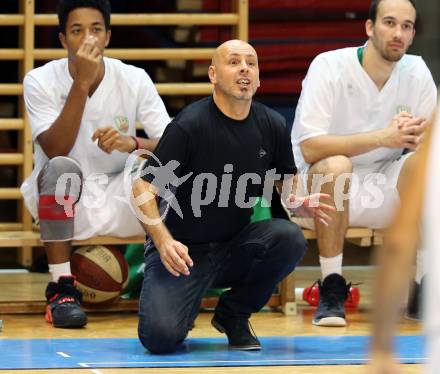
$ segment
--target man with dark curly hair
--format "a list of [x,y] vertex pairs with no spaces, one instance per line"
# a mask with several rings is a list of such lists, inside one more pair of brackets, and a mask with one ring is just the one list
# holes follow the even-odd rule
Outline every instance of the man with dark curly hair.
[[[41,238],[45,245],[52,279],[46,290],[47,301],[46,320],[56,327],[83,327],[87,322],[87,317],[80,307],[82,294],[76,287],[70,268],[71,239],[88,239],[99,234],[125,237],[145,234],[132,211],[124,192],[124,169],[129,153],[140,148],[152,151],[170,119],[164,105],[148,75],[143,70],[103,56],[111,38],[110,23],[110,4],[108,0],[61,0],[58,5],[58,13],[60,29],[59,38],[67,53],[67,58],[52,61],[30,72],[24,79],[24,95],[35,147],[35,169],[21,187],[27,207],[40,224]],[[136,122],[141,122],[148,139],[136,138]]]

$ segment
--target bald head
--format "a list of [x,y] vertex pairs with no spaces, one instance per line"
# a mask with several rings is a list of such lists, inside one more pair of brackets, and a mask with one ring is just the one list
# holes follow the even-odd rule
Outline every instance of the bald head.
[[254,48],[246,42],[239,40],[229,40],[220,45],[215,51],[212,58],[212,63],[208,70],[209,78],[214,87],[214,99],[216,103],[222,110],[231,103],[242,102],[238,105],[243,105],[248,109],[252,98],[260,84],[258,62],[257,54]]
[[257,59],[257,54],[255,50],[251,45],[244,41],[235,39],[236,40],[230,40],[223,43],[215,50],[213,55],[211,65],[216,66],[223,60],[227,58],[231,55],[236,54],[243,55],[243,54],[251,56]]

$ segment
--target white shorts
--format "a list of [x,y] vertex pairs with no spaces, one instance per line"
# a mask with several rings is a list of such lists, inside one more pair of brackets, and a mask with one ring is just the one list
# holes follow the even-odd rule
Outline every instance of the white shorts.
[[[400,173],[404,163],[412,154],[407,154],[394,161],[388,161],[378,162],[371,165],[354,165],[349,194],[344,198],[349,200],[349,226],[354,227],[366,227],[374,229],[378,229],[385,228],[389,224],[400,201],[397,184]],[[307,174],[300,174],[298,180],[297,191],[297,195],[303,196],[307,195]],[[293,220],[299,225],[310,229],[314,229],[314,220],[310,218],[302,218],[294,217]],[[342,209],[343,199],[335,200],[335,204],[337,208]],[[339,184],[342,188],[343,183]]]
[[[131,190],[128,185],[124,185],[124,171],[113,175],[96,174],[96,178],[89,178],[84,182],[80,199],[75,206],[74,234],[73,239],[78,240],[87,239],[96,236],[104,236],[127,237],[145,235],[145,232],[135,215],[133,208]],[[38,220],[38,211],[37,207],[38,197],[38,189],[36,183],[36,178],[29,178],[22,186],[21,190],[27,207],[35,219]]]
[[75,207],[74,239],[80,240],[96,236],[106,236],[125,237],[145,235],[145,232],[132,209],[131,189],[129,192],[124,186],[124,172],[109,177],[109,182],[106,186],[88,181],[90,186],[84,185],[82,195]]

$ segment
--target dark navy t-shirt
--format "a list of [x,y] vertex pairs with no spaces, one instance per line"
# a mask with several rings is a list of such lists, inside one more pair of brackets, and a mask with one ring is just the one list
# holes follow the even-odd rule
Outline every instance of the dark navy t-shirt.
[[229,240],[249,223],[254,199],[262,193],[267,170],[280,175],[277,179],[287,178],[296,173],[289,133],[287,131],[284,118],[276,112],[257,102],[253,102],[248,117],[243,120],[234,120],[224,115],[215,104],[212,97],[207,97],[186,107],[167,127],[154,153],[155,157],[147,161],[144,179],[162,190],[159,195],[175,190],[166,182],[173,182],[176,186],[175,199],[166,217],[166,225],[175,239],[185,244],[198,244],[214,242],[223,242]]

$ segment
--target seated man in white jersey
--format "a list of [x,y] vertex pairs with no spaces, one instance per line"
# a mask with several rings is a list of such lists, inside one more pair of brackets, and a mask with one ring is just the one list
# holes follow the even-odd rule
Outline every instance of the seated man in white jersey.
[[[164,105],[147,73],[143,70],[114,59],[103,57],[104,50],[110,40],[110,4],[108,0],[61,0],[58,5],[58,13],[60,29],[59,39],[69,55],[65,58],[50,62],[28,73],[24,80],[24,96],[29,117],[35,149],[35,167],[31,175],[23,184],[21,188],[27,207],[40,224],[41,238],[45,245],[52,280],[46,290],[47,301],[46,320],[56,327],[80,327],[86,325],[87,317],[80,307],[81,293],[76,289],[70,266],[71,239],[85,239],[98,235],[108,235],[126,237],[145,234],[124,193],[124,168],[129,154],[139,148],[153,150],[170,119]],[[148,138],[136,138],[136,121],[141,123]]]
[[344,303],[348,295],[349,286],[342,276],[342,264],[344,237],[348,226],[379,228],[386,227],[399,200],[400,176],[404,174],[412,161],[410,153],[403,155],[404,149],[415,150],[421,142],[426,125],[426,118],[430,118],[436,103],[436,88],[430,72],[421,57],[406,54],[415,36],[416,8],[413,0],[373,0],[370,7],[369,18],[366,22],[367,44],[360,48],[347,48],[323,53],[314,59],[305,78],[292,130],[292,140],[295,157],[299,168],[309,181],[298,184],[305,189],[319,190],[333,196],[337,211],[331,214],[332,220],[328,227],[317,221],[304,223],[316,228],[322,275],[320,286],[320,300],[312,323],[321,326],[346,326]]
[[440,301],[439,297],[440,283],[440,275],[438,270],[440,265],[440,253],[438,249],[438,230],[440,226],[440,196],[438,192],[440,185],[440,170],[438,166],[440,147],[440,118],[437,114],[435,123],[421,149],[414,157],[411,174],[407,174],[402,182],[401,201],[401,206],[386,234],[384,247],[380,252],[378,263],[379,267],[376,280],[375,295],[375,304],[373,324],[373,336],[371,348],[372,364],[367,373],[376,374],[393,374],[400,373],[393,357],[393,338],[396,328],[401,300],[405,290],[413,259],[420,236],[419,223],[423,220],[423,233],[427,262],[427,270],[424,307],[425,334],[427,338],[428,368],[425,372],[434,374],[440,372],[440,338],[437,332],[440,325]]

